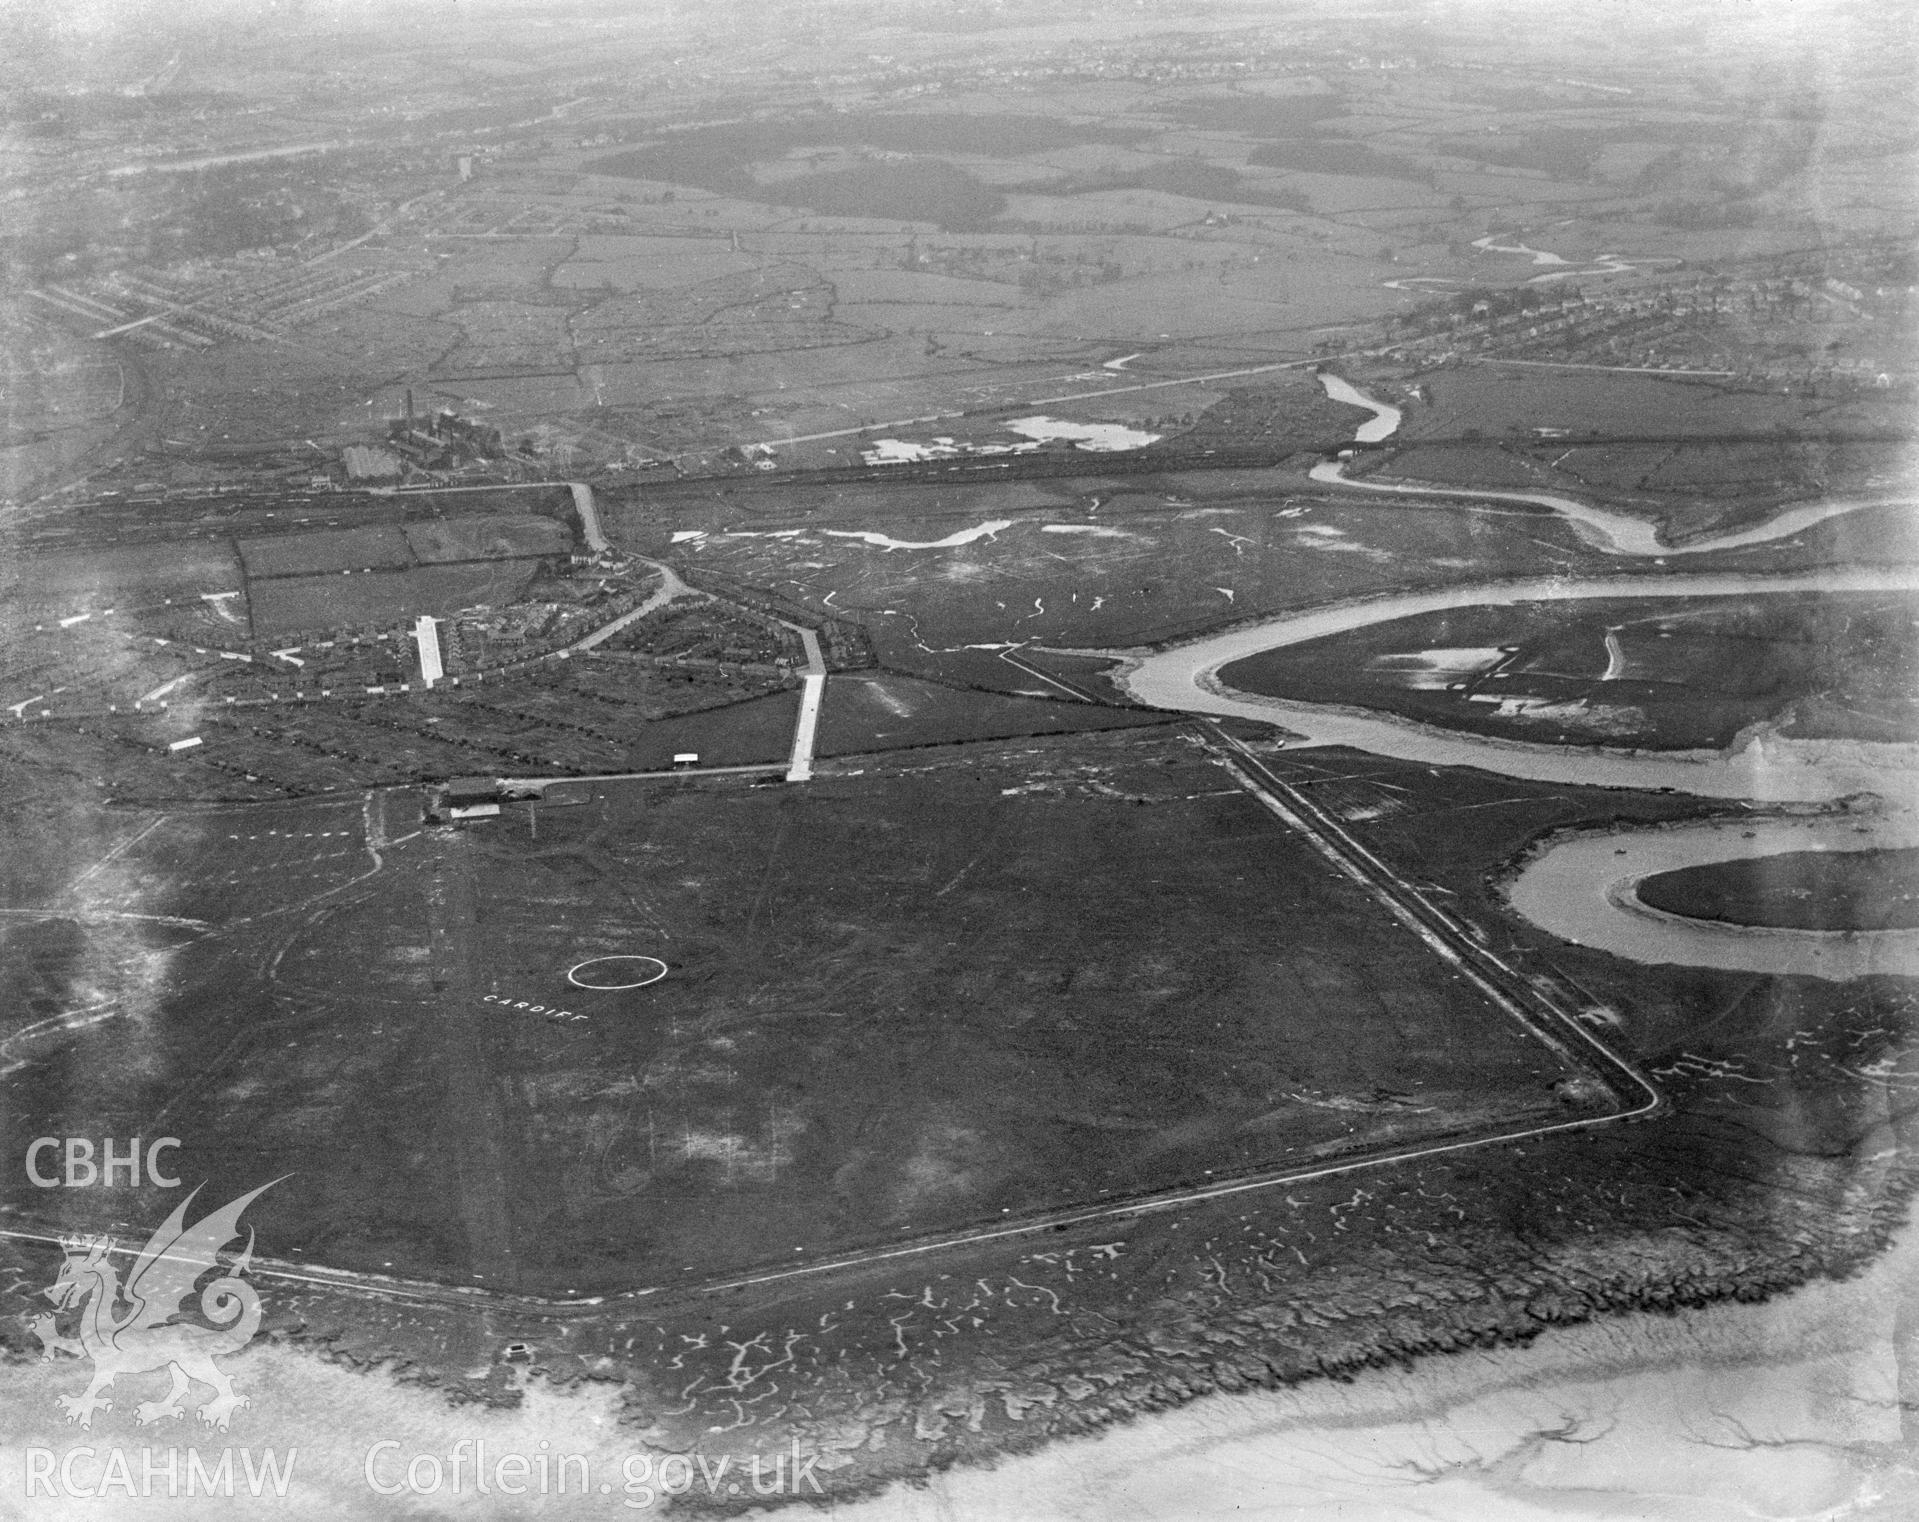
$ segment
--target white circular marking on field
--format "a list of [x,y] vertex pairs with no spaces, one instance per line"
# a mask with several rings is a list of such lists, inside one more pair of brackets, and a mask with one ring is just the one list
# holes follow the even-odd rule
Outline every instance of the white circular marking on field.
[[[668,971],[667,964],[657,958],[641,955],[615,955],[591,959],[576,965],[567,972],[567,980],[578,987],[599,991],[620,991],[647,986],[664,978]],[[595,976],[592,969],[602,969],[598,976],[622,981],[589,981],[581,975]]]

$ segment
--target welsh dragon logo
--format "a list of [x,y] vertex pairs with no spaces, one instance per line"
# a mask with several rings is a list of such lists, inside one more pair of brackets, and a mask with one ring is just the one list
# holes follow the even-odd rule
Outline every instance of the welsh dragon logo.
[[[252,1263],[253,1232],[248,1228],[246,1249],[225,1265],[218,1256],[239,1234],[239,1216],[271,1182],[186,1225],[184,1217],[199,1188],[185,1198],[140,1250],[123,1285],[113,1258],[114,1243],[104,1235],[60,1239],[65,1256],[56,1281],[43,1292],[57,1310],[34,1319],[30,1326],[43,1345],[43,1362],[60,1353],[92,1359],[94,1376],[84,1394],[55,1397],[72,1422],[90,1430],[95,1411],[113,1409],[105,1392],[119,1376],[169,1369],[173,1383],[164,1400],[139,1402],[134,1413],[141,1426],[184,1415],[182,1400],[194,1382],[211,1387],[215,1397],[197,1409],[201,1421],[225,1430],[234,1411],[247,1403],[213,1359],[242,1349],[257,1332],[261,1318],[260,1297],[244,1276]],[[199,1291],[198,1306],[209,1326],[179,1319],[199,1280],[213,1269],[220,1274]],[[77,1336],[61,1332],[61,1320],[77,1321]]]

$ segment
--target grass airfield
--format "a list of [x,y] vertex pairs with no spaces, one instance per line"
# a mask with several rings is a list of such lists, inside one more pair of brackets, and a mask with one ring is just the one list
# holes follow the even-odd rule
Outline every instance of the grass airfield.
[[[258,1208],[261,1234],[280,1258],[552,1297],[697,1281],[764,1264],[834,1254],[1557,1111],[1562,1067],[1280,827],[1185,737],[1152,731],[935,750],[796,792],[745,787],[607,784],[584,806],[510,812],[480,827],[422,832],[410,796],[141,818],[114,869],[179,924],[132,937],[146,952],[144,983],[119,973],[123,1017],[53,1035],[5,1080],[13,1140],[84,1129],[180,1137],[179,1172],[218,1195],[291,1174]],[[8,1205],[61,1229],[112,1227],[121,1191],[38,1191],[16,1182]],[[568,982],[570,967],[610,955],[660,957],[670,974],[646,988],[593,992]],[[67,917],[83,962],[113,906],[97,896]]]

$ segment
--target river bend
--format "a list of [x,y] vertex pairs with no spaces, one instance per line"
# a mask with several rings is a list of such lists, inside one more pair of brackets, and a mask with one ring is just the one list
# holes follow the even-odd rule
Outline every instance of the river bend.
[[[1303,703],[1239,692],[1219,680],[1222,667],[1264,651],[1447,608],[1593,599],[1753,596],[1792,592],[1854,593],[1919,592],[1919,565],[1826,568],[1770,575],[1730,572],[1528,579],[1407,592],[1285,613],[1165,650],[1129,653],[1114,680],[1137,701],[1159,708],[1276,723],[1300,735],[1308,745],[1335,745],[1437,766],[1469,767],[1535,782],[1679,791],[1699,796],[1782,805],[1822,805],[1870,794],[1872,807],[1807,816],[1742,817],[1675,828],[1587,834],[1552,842],[1526,864],[1508,892],[1515,909],[1556,936],[1640,961],[1843,979],[1878,973],[1919,975],[1919,931],[1829,932],[1724,925],[1655,911],[1638,900],[1633,885],[1648,876],[1682,867],[1789,851],[1882,849],[1919,844],[1919,746],[1851,741],[1792,741],[1764,734],[1735,751],[1657,752],[1541,744],[1468,734],[1362,708]],[[1887,503],[1847,500],[1786,509],[1765,522],[1673,547],[1661,544],[1650,524],[1560,496],[1349,481],[1330,461],[1312,471],[1313,479],[1342,488],[1411,495],[1522,501],[1560,512],[1610,554],[1661,558],[1770,542],[1832,517]],[[1355,441],[1379,442],[1398,429],[1400,411],[1322,371],[1327,395],[1372,412]]]

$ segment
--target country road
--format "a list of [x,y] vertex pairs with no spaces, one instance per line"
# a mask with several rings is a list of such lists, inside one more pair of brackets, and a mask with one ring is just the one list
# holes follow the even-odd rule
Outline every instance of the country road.
[[[675,1293],[714,1294],[1142,1215],[1241,1194],[1275,1189],[1554,1135],[1570,1134],[1653,1117],[1666,1103],[1656,1085],[1541,988],[1477,942],[1468,929],[1391,870],[1323,809],[1272,773],[1256,755],[1210,722],[1203,722],[1203,738],[1230,775],[1287,828],[1299,832],[1337,871],[1351,879],[1499,1009],[1566,1060],[1601,1074],[1622,1103],[1612,1112],[1553,1121],[1502,1126],[1477,1135],[1388,1147],[1346,1159],[1278,1169],[1053,1211],[916,1241],[669,1288]],[[390,1301],[459,1304],[504,1300],[550,1314],[588,1316],[603,1312],[604,1302],[585,1304],[260,1259],[255,1268],[261,1278],[326,1287]],[[510,786],[542,782],[585,782],[682,775],[668,772],[545,779],[507,779]],[[825,674],[816,636],[808,629],[809,679],[824,685]],[[664,1293],[668,1285],[640,1286],[612,1298],[631,1301]],[[804,750],[810,773],[811,739],[803,724],[794,744],[794,766]],[[44,1233],[0,1228],[0,1236],[42,1241]],[[778,766],[709,769],[715,772],[776,772]]]
[[611,545],[605,534],[598,512],[597,503],[592,487],[584,481],[570,481],[565,483],[569,487],[582,523],[583,534],[590,551],[597,555],[609,550]]
[[807,659],[798,717],[786,780],[790,782],[806,781],[812,778],[818,722],[827,680],[827,671],[817,633],[802,625],[790,623],[786,625],[800,635]]
[[1235,778],[1286,824],[1305,836],[1324,857],[1363,888],[1502,1010],[1563,1057],[1597,1067],[1615,1090],[1634,1095],[1635,1105],[1613,1119],[1651,1114],[1664,1099],[1651,1080],[1521,973],[1481,943],[1468,927],[1409,883],[1356,838],[1340,820],[1278,776],[1247,747],[1211,721],[1201,721]]
[[591,631],[565,648],[568,653],[591,650],[630,625],[680,598],[704,596],[688,586],[671,567],[662,562],[635,556],[637,560],[653,567],[662,576],[661,586],[640,604],[626,613]]
[[1209,721],[1202,723],[1210,747],[1235,780],[1290,829],[1302,834],[1339,871],[1356,882],[1502,1011],[1563,1058],[1602,1074],[1622,1105],[1610,1113],[1542,1123],[1501,1126],[1480,1135],[1395,1146],[1338,1162],[1287,1168],[1054,1212],[967,1232],[702,1284],[701,1292],[718,1293],[1104,1221],[1120,1220],[1229,1196],[1286,1187],[1425,1159],[1650,1119],[1668,1104],[1655,1082],[1524,976],[1479,943],[1466,927],[1403,880],[1320,807],[1273,774],[1251,751]]

